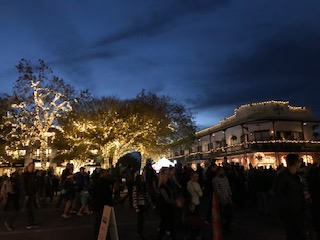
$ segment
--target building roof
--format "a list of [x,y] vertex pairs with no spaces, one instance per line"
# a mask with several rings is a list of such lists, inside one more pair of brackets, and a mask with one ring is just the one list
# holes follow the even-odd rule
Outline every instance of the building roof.
[[195,136],[201,136],[209,134],[215,132],[223,130],[236,125],[240,125],[244,123],[259,121],[266,121],[279,120],[286,121],[284,120],[295,121],[312,121],[312,115],[311,110],[305,107],[300,107],[290,106],[288,101],[268,101],[262,102],[254,103],[243,105],[236,109],[235,110],[235,114],[229,117],[223,119],[217,124],[211,127],[202,130],[197,132]]

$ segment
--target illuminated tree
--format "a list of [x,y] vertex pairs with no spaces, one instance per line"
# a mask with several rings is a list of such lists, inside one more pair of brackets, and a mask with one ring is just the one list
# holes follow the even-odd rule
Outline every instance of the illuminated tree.
[[8,158],[7,154],[6,153],[5,148],[7,141],[7,137],[6,137],[11,128],[6,124],[6,120],[7,112],[9,111],[10,107],[10,96],[3,94],[4,95],[0,96],[0,160],[2,160]]
[[127,153],[134,151],[139,151],[142,155],[154,158],[166,154],[172,144],[181,140],[182,138],[187,139],[194,135],[195,127],[191,113],[187,112],[183,106],[175,102],[169,97],[159,97],[155,94],[142,92],[135,98],[127,100],[121,100],[114,97],[95,99],[78,105],[69,115],[62,125],[66,126],[65,131],[65,135],[72,143],[72,147],[86,146],[87,154],[94,149],[98,150],[107,164],[107,166],[114,165],[119,158]]
[[38,64],[34,65],[29,61],[22,59],[16,67],[19,73],[19,77],[15,82],[13,98],[14,102],[6,120],[10,121],[12,129],[8,136],[17,136],[16,141],[11,141],[8,147],[13,150],[18,149],[27,149],[27,158],[32,150],[39,149],[39,158],[44,166],[47,160],[49,144],[55,136],[53,129],[62,130],[58,124],[57,120],[72,110],[71,104],[76,100],[76,93],[73,87],[67,84],[61,79],[54,75],[51,69],[45,64],[43,60],[39,60]]
[[196,129],[193,119],[193,114],[182,105],[169,96],[158,96],[153,93],[147,93],[143,90],[135,99],[138,103],[137,105],[144,116],[148,117],[146,120],[148,124],[149,133],[147,137],[143,139],[142,145],[144,156],[151,157],[155,159],[169,154],[171,149],[178,145],[188,147],[192,145],[194,138],[195,129]]
[[[84,162],[91,158],[101,155],[103,159],[107,160],[114,155],[115,149],[117,146],[117,139],[118,131],[122,124],[122,118],[118,117],[121,110],[122,101],[110,96],[109,98],[93,99],[86,101],[79,102],[74,108],[73,111],[68,114],[68,117],[60,122],[64,130],[64,137],[68,140],[70,148],[69,154],[73,156],[73,160],[80,160]],[[81,155],[77,154],[81,148]]]

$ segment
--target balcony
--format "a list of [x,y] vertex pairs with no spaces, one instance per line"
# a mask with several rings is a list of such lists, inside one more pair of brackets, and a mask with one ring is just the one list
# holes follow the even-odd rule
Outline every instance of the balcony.
[[297,151],[298,152],[305,150],[304,149],[303,145],[299,143],[257,143],[255,144],[250,144],[249,147],[250,150],[262,152],[271,152],[278,151],[289,152],[293,152]]

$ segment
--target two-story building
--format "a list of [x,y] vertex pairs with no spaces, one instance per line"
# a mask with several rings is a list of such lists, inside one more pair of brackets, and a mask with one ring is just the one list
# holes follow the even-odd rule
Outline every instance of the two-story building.
[[319,136],[320,126],[320,121],[313,120],[311,110],[305,107],[298,107],[290,106],[288,102],[280,101],[268,101],[243,105],[235,110],[235,114],[222,120],[218,124],[195,133],[196,139],[191,149],[185,149],[181,146],[173,150],[172,159],[184,162],[192,161],[193,162],[205,161],[214,159],[219,163],[225,161],[237,163],[248,166],[250,162],[253,166],[270,166],[275,167],[281,164],[285,164],[285,156],[289,153],[298,153],[305,163],[310,163],[319,162],[320,148],[320,140]]

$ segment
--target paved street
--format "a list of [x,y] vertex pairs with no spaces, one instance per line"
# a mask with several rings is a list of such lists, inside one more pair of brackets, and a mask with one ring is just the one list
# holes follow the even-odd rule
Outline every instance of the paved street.
[[[3,223],[7,215],[1,208],[0,215],[1,224],[0,229],[0,240],[14,240],[18,239],[31,240],[68,240],[73,239],[82,240],[89,240],[93,239],[93,228],[94,216],[80,216],[74,215],[68,220],[61,218],[62,209],[55,209],[54,203],[42,208],[36,209],[36,214],[39,225],[39,229],[31,230],[26,230],[25,227],[26,216],[22,216],[17,222],[17,226],[14,230],[10,232],[5,229]],[[235,220],[232,233],[224,237],[225,240],[278,240],[285,239],[285,235],[280,221],[275,217],[264,217],[256,213],[252,210],[237,210],[235,216]],[[136,225],[136,216],[134,211],[128,208],[127,202],[124,206],[118,205],[115,206],[115,212],[118,229],[119,239],[124,240],[136,239],[135,229]],[[157,233],[157,227],[159,223],[159,217],[153,212],[149,212],[146,217],[145,232],[145,238],[151,240],[156,239]],[[210,225],[204,224],[202,231],[203,239],[212,239],[212,231]],[[179,240],[183,238],[182,230],[178,231]],[[163,239],[170,239],[168,237]]]

